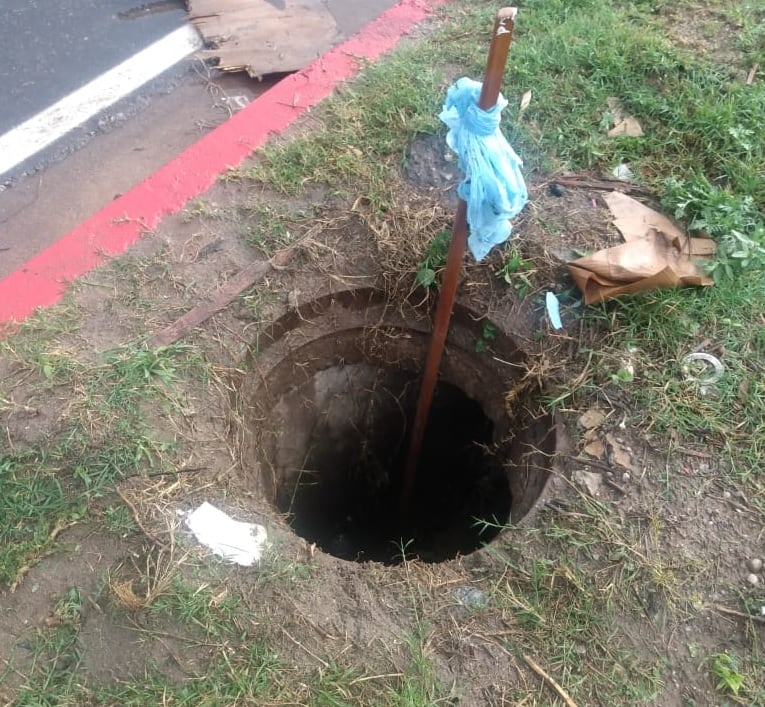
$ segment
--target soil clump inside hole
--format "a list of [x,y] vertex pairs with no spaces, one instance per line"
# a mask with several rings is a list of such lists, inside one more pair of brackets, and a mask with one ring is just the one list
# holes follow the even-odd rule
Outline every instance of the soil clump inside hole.
[[411,371],[360,363],[333,366],[316,373],[310,380],[286,393],[272,413],[292,429],[282,429],[282,439],[290,438],[293,464],[285,464],[284,445],[278,467],[295,469],[277,479],[276,504],[297,534],[341,559],[395,564],[407,556],[434,563],[472,552],[491,540],[509,520],[512,501],[508,475],[499,456],[492,454],[495,427],[478,404],[457,387],[443,382],[437,388],[409,512],[402,515],[399,508],[403,471],[420,378]]

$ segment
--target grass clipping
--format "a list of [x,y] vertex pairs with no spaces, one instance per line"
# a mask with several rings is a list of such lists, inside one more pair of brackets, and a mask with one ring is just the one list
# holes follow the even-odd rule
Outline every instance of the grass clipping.
[[440,205],[429,198],[408,190],[402,185],[400,191],[406,192],[407,198],[394,197],[384,212],[375,211],[366,199],[358,199],[353,206],[353,211],[359,214],[374,236],[386,288],[391,291],[412,293],[416,286],[415,275],[424,258],[429,244],[441,233],[450,231],[454,216]]

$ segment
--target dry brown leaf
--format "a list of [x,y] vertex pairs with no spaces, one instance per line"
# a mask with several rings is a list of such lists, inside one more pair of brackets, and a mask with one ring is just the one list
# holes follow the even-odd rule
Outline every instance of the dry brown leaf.
[[618,137],[622,136],[635,137],[640,137],[644,135],[641,124],[633,116],[626,116],[625,118],[617,122],[607,133],[608,137]]
[[592,428],[584,431],[583,438],[584,442],[587,443],[591,442],[594,440],[599,438],[600,432],[600,428]]
[[519,113],[524,111],[529,105],[531,101],[532,96],[532,92],[529,90],[524,93],[522,97],[520,102]]
[[583,449],[584,453],[597,459],[602,459],[605,453],[605,448],[603,442],[599,439],[595,439],[588,443]]
[[605,421],[606,417],[604,412],[596,408],[590,408],[581,415],[578,420],[578,424],[583,428],[587,430],[598,427]]
[[608,97],[606,101],[613,120],[613,126],[607,133],[608,137],[630,136],[635,137],[639,137],[644,134],[640,123],[632,116],[628,114],[620,99],[613,97]]

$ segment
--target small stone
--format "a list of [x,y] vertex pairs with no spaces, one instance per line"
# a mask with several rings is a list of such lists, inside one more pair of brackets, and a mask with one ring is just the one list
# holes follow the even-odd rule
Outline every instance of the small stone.
[[763,566],[763,561],[758,558],[752,558],[748,560],[747,565],[748,569],[753,573],[758,573],[762,570]]
[[572,479],[575,483],[588,492],[592,497],[599,497],[602,484],[602,477],[600,473],[590,472],[579,470],[575,470],[572,475]]
[[488,598],[486,594],[478,588],[467,586],[460,586],[455,589],[454,594],[457,601],[466,606],[475,607],[485,607],[488,603]]
[[752,573],[751,573],[747,575],[746,580],[750,585],[755,586],[759,583],[759,578],[756,574]]
[[728,499],[732,498],[731,497],[731,493],[728,491],[724,491],[723,494],[723,498]]
[[622,482],[627,483],[631,480],[631,476],[629,472],[624,472],[622,475]]
[[549,193],[553,196],[557,197],[561,197],[565,195],[566,191],[564,186],[558,183],[554,182],[549,186]]

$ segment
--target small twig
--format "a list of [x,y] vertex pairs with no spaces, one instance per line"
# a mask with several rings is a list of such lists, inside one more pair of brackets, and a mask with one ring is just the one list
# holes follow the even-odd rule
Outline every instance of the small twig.
[[90,604],[98,613],[103,614],[105,614],[103,610],[100,606],[89,594],[85,594],[85,597]]
[[625,496],[628,492],[626,489],[611,479],[606,476],[602,476],[602,481],[607,485]]
[[719,613],[746,619],[759,623],[765,624],[765,617],[747,614],[742,612],[717,605],[712,605],[711,608]]
[[[615,467],[610,467],[606,464],[597,461],[591,460],[581,457],[576,457],[567,455],[567,459],[570,461],[584,464],[603,471],[613,473],[618,467],[628,471],[625,467],[618,465]],[[605,484],[624,495],[628,493],[627,489],[626,489],[605,475],[601,477]]]
[[[150,474],[140,475],[145,478],[149,478],[172,475],[176,475],[184,473],[191,473],[209,470],[209,467],[184,467],[178,469],[156,472]],[[125,478],[133,478],[132,476],[124,477]]]
[[175,634],[148,628],[140,623],[133,617],[130,616],[128,618],[130,624],[130,628],[135,631],[146,635],[151,638],[157,638],[163,636],[182,642],[188,643],[198,647],[208,647],[220,651],[225,648],[224,644],[201,641],[196,637],[185,636],[180,634]]
[[759,68],[759,64],[755,63],[751,68],[749,72],[745,81],[746,85],[753,85],[757,72]]
[[654,192],[647,188],[617,179],[595,179],[582,176],[571,176],[567,177],[558,177],[550,179],[548,183],[555,183],[572,188],[580,188],[607,191],[619,190],[628,193],[640,194],[646,196],[655,196]]
[[397,673],[392,673],[376,675],[366,676],[354,679],[348,685],[354,685],[363,682],[380,679],[395,677],[403,677],[405,673],[395,672]]
[[524,654],[523,659],[531,669],[546,681],[564,701],[568,707],[577,707],[577,705],[564,689],[549,675],[532,659],[528,656]]
[[648,610],[647,606],[640,595],[639,591],[635,585],[631,585],[636,598],[642,609],[644,614],[650,623],[653,619]]
[[711,459],[715,458],[714,455],[703,451],[694,450],[684,447],[679,446],[675,446],[675,450],[683,454],[700,458],[705,459]]
[[326,668],[330,667],[328,663],[323,660],[297,640],[289,634],[289,632],[283,627],[281,627],[284,634],[294,643],[308,654],[319,662]]
[[[189,670],[183,663],[178,655],[174,652],[163,638],[157,635],[156,639],[165,649],[172,658],[180,670],[187,676],[195,677],[198,675],[193,670]],[[226,654],[224,650],[223,654]]]
[[581,457],[566,455],[567,459],[572,462],[584,464],[601,470],[611,472],[613,473],[615,469],[602,462]]
[[741,504],[735,501],[731,498],[727,498],[726,501],[730,506],[740,512],[747,513],[756,514],[756,511]]
[[242,292],[263,279],[273,270],[284,270],[298,251],[302,247],[315,236],[323,224],[318,224],[309,229],[294,243],[277,251],[269,260],[260,260],[252,262],[234,276],[211,298],[198,304],[164,329],[154,334],[147,342],[149,347],[167,346],[175,342],[230,304]]
[[140,517],[136,507],[123,493],[118,487],[116,491],[119,496],[128,507],[130,510],[136,523],[139,528],[149,540],[156,544],[163,549],[169,549],[168,545],[162,541],[154,534],[147,529],[140,520]]

